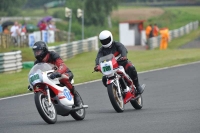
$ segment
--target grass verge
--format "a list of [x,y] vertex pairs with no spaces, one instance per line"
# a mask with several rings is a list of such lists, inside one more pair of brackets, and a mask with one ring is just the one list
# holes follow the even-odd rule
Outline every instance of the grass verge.
[[[191,62],[200,61],[200,49],[178,49],[176,50],[169,50],[161,51],[157,50],[145,51],[129,51],[128,57],[133,63],[138,71],[139,72],[153,69],[172,66],[180,64],[183,64]],[[73,58],[70,59],[65,62],[67,65],[73,72],[75,76],[74,78],[75,80],[75,84],[93,80],[100,79],[102,75],[100,74],[102,73],[92,73],[94,65],[94,61],[97,53],[96,51],[91,51],[93,52],[89,52],[78,55]],[[9,96],[25,93],[27,93],[28,79],[28,75],[29,69],[23,69],[22,71],[14,74],[10,74],[6,73],[0,74],[0,97],[4,97]]]

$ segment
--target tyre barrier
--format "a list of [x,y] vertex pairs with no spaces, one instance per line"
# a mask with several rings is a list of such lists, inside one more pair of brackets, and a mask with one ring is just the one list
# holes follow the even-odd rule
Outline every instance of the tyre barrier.
[[0,73],[9,72],[16,72],[21,71],[22,67],[22,58],[21,51],[16,51],[14,52],[0,53]]

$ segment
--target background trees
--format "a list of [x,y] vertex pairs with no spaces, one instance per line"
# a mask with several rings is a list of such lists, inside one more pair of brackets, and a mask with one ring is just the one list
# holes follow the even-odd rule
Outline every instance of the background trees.
[[121,0],[85,0],[84,9],[85,7],[84,13],[85,11],[85,19],[86,25],[104,25],[105,21],[110,15],[114,8],[117,8],[119,3],[120,3]]
[[19,11],[24,5],[24,3],[28,0],[1,0],[0,3],[0,16],[12,16],[16,15]]

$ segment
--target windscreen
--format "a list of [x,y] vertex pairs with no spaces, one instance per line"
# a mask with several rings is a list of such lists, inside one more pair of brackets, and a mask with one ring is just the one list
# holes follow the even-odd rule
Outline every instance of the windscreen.
[[34,73],[38,70],[41,70],[42,72],[52,70],[53,67],[49,64],[47,63],[37,63],[37,64],[33,66],[29,73],[29,75]]
[[115,56],[113,54],[109,54],[109,55],[104,56],[99,59],[99,63],[103,62],[104,61],[108,61],[113,60],[111,59]]

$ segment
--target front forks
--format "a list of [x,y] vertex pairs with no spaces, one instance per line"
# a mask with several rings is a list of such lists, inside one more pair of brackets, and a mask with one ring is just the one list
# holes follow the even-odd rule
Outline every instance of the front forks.
[[50,92],[48,86],[45,87],[47,94],[48,104],[49,108],[52,104],[51,97],[50,96]]
[[118,92],[118,95],[121,99],[122,96],[120,87],[119,83],[119,79],[116,75],[116,78],[114,82],[116,82],[116,84]]

